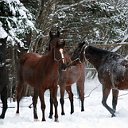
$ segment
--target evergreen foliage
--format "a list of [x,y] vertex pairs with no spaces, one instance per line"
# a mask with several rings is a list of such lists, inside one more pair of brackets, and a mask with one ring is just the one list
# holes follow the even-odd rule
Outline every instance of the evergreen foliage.
[[24,46],[24,44],[22,44],[21,40],[24,40],[24,37],[34,29],[34,25],[32,21],[32,17],[30,12],[24,7],[22,3],[19,2],[21,1],[17,1],[13,0],[11,1],[4,0],[0,1],[0,21],[2,24],[2,26],[7,33],[11,40],[11,45],[15,45],[15,43],[19,43],[19,44]]
[[123,38],[127,33],[128,24],[127,23],[127,13],[126,8],[118,8],[118,6],[111,5],[110,3],[104,2],[106,3],[92,1],[94,2],[88,2],[84,1],[82,2],[81,2],[69,5],[67,4],[60,6],[60,4],[57,8],[56,14],[55,17],[56,25],[62,29],[63,30],[68,30],[69,36],[66,38],[70,39],[71,43],[74,43],[79,42],[80,44],[81,39],[84,38],[90,42],[88,43],[93,43],[97,41],[107,42],[106,41],[106,40],[110,43],[118,41],[123,39]]

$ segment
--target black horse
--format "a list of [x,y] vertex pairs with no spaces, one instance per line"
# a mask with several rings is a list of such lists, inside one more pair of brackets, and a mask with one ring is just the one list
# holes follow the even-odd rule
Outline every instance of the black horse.
[[[114,52],[110,52],[110,51],[97,48],[92,46],[87,46],[87,48],[84,42],[81,46],[81,48],[79,48],[77,52],[77,56],[80,55],[81,52],[84,52],[85,54],[86,59],[95,67],[98,73],[98,78],[100,82],[102,85],[103,98],[102,101],[103,106],[112,114],[112,117],[116,115],[115,114],[118,98],[119,90],[124,90],[128,89],[128,60],[127,60],[122,56],[121,55]],[[107,102],[107,99],[110,93],[110,92],[112,88],[112,96],[113,94],[112,104],[113,108],[109,107],[106,102]]]
[[3,39],[0,39],[0,90],[1,100],[3,105],[2,110],[2,112],[0,116],[0,119],[4,119],[7,108],[7,91],[8,79],[8,75],[6,65],[6,43],[7,37]]

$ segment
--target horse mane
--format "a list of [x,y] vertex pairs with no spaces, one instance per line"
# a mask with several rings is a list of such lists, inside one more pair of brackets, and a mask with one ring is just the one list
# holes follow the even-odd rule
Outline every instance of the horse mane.
[[87,46],[89,47],[87,48],[92,50],[91,53],[93,52],[94,54],[98,54],[105,55],[111,53],[112,53],[112,52],[102,49],[95,47],[91,46]]
[[[95,58],[94,59],[99,61],[100,60],[104,59],[104,60],[108,58],[107,56],[109,56],[113,55],[113,52],[102,49],[96,47],[90,46],[88,46],[85,51],[85,54],[89,54],[88,53],[95,56]],[[101,63],[101,62],[100,61],[100,63]]]

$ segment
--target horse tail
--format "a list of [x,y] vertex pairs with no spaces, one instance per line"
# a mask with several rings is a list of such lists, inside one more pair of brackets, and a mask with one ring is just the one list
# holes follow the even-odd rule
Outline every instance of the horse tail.
[[23,75],[22,77],[23,73],[23,69],[22,69],[24,64],[27,59],[27,57],[26,56],[22,56],[19,61],[18,66],[18,71],[17,69],[18,73],[17,71],[18,81],[23,81]]
[[22,56],[19,61],[17,69],[17,77],[18,83],[16,88],[17,92],[16,96],[17,94],[17,99],[19,99],[20,100],[23,96],[25,93],[25,92],[27,85],[26,87],[24,82],[23,75],[23,66],[26,60],[27,60],[26,56]]
[[78,98],[79,100],[80,98],[80,91],[78,87],[78,84],[76,87]]
[[78,98],[83,101],[84,99],[84,84],[79,84],[81,85],[77,85],[76,87]]

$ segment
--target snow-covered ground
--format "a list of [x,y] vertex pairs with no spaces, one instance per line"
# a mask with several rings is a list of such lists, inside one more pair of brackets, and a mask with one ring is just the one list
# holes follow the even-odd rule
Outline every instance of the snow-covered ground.
[[[86,80],[85,85],[85,110],[84,112],[80,112],[80,103],[78,99],[77,98],[76,87],[74,83],[73,87],[74,95],[75,112],[71,115],[70,114],[70,106],[69,102],[68,97],[69,96],[65,95],[65,116],[61,116],[60,107],[60,102],[58,107],[59,117],[59,122],[54,122],[54,117],[52,120],[48,118],[49,112],[49,93],[47,90],[45,94],[46,110],[46,122],[42,122],[41,119],[42,117],[40,107],[40,103],[38,100],[38,111],[39,119],[38,121],[34,121],[33,116],[33,109],[28,108],[28,107],[31,103],[31,97],[24,97],[20,104],[20,114],[16,116],[16,106],[16,102],[12,102],[8,101],[9,107],[15,107],[15,108],[8,108],[6,115],[6,117],[4,120],[0,120],[0,128],[68,128],[118,128],[127,128],[128,116],[128,95],[121,95],[127,93],[127,91],[120,91],[120,96],[118,101],[116,117],[112,118],[111,117],[110,113],[103,107],[101,103],[102,97],[102,91],[101,86],[98,81],[98,80],[94,79],[96,80]],[[110,94],[108,101],[108,103],[111,107],[111,95]],[[58,94],[58,103],[59,101],[59,92]],[[0,113],[1,111],[1,106],[0,108]]]

